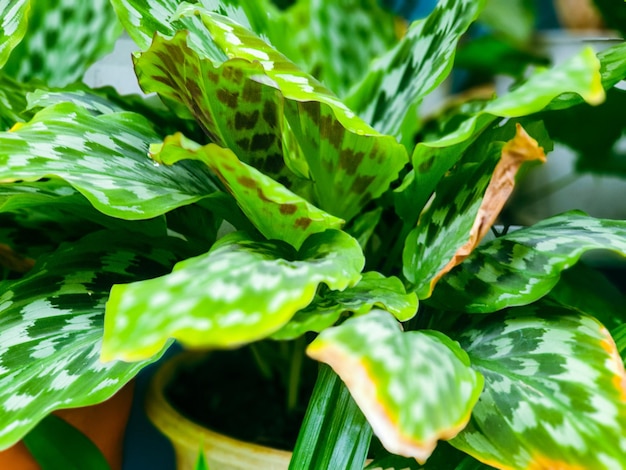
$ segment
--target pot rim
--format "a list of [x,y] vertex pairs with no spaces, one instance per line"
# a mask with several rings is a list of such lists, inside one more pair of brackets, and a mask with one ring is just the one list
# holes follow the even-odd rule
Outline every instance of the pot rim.
[[189,448],[194,448],[199,452],[198,441],[207,443],[212,442],[211,446],[230,447],[244,447],[251,453],[272,453],[287,459],[291,458],[292,452],[274,448],[234,438],[212,430],[189,419],[175,409],[165,396],[164,391],[178,369],[183,364],[192,364],[205,358],[210,352],[185,351],[169,359],[159,368],[150,381],[146,394],[145,407],[146,413],[151,422],[163,433],[174,442]]

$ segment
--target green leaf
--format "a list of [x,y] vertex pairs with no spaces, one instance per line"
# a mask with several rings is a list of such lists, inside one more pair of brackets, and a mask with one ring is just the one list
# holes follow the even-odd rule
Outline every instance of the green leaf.
[[31,8],[28,17],[28,27],[23,39],[12,52],[4,68],[6,73],[21,80],[39,79],[53,86],[64,86],[81,78],[89,65],[111,50],[121,31],[113,9],[108,0],[94,0],[86,2],[81,0],[37,0],[29,2]]
[[364,262],[360,248],[355,240],[343,232],[331,230],[309,236],[298,252],[286,243],[275,241],[255,242],[242,232],[232,233],[219,240],[208,253],[179,263],[171,274],[144,282],[114,286],[107,307],[103,354],[104,359],[138,360],[151,356],[160,350],[169,338],[175,338],[190,347],[230,348],[265,338],[275,332],[290,320],[297,311],[307,306],[313,299],[320,283],[325,283],[330,289],[343,290],[359,281]]
[[563,271],[560,280],[549,293],[549,298],[557,303],[569,308],[584,312],[596,318],[611,331],[626,322],[626,312],[623,307],[626,303],[626,296],[608,279],[598,271],[585,265],[586,263],[582,262]]
[[231,150],[222,148],[214,144],[203,146],[191,141],[180,134],[166,138],[163,146],[153,146],[151,152],[154,160],[169,165],[188,159],[201,161],[217,174],[237,202],[242,211],[261,233],[267,238],[285,241],[298,249],[309,235],[331,229],[340,229],[344,222],[317,208],[269,177],[240,161]]
[[30,122],[16,126],[11,132],[0,133],[0,182],[5,183],[20,180],[32,181],[45,177],[56,176],[66,181],[85,196],[97,209],[110,216],[133,220],[151,218],[183,205],[194,202],[212,193],[215,187],[208,171],[201,165],[178,165],[174,167],[157,166],[147,155],[149,143],[161,140],[142,115],[126,112],[95,116],[81,106],[70,103],[60,103],[40,111]]
[[97,446],[86,436],[73,426],[62,419],[53,415],[48,415],[32,430],[23,439],[25,445],[43,470],[57,470],[61,468],[65,470],[81,470],[87,468],[91,470],[110,470],[109,464]]
[[439,279],[461,262],[472,252],[492,226],[513,190],[517,172],[525,162],[536,160],[545,161],[545,154],[539,145],[517,122],[514,136],[504,144],[498,140],[509,132],[508,125],[488,134],[465,154],[461,162],[438,184],[437,191],[429,206],[421,215],[416,228],[407,235],[403,252],[403,271],[407,279],[415,285],[415,290],[421,299],[428,298]]
[[28,12],[31,6],[29,0],[11,0],[0,3],[0,18],[3,18],[0,22],[0,70],[5,65],[12,51],[19,43],[23,38],[27,30],[28,16]]
[[482,461],[500,468],[568,468],[603,469],[622,468],[626,462],[626,379],[623,365],[610,334],[598,321],[587,315],[547,303],[541,303],[533,306],[510,310],[506,315],[491,315],[477,322],[459,336],[459,341],[469,355],[473,365],[485,378],[485,388],[473,411],[469,425],[450,443]]
[[590,49],[585,49],[570,59],[550,69],[537,71],[524,83],[514,90],[486,104],[481,110],[462,122],[457,129],[434,141],[418,143],[412,155],[412,164],[414,169],[413,180],[403,188],[405,194],[398,199],[400,215],[410,223],[416,223],[422,209],[435,190],[439,181],[462,157],[471,144],[499,117],[512,118],[536,113],[558,102],[560,108],[570,107],[580,102],[581,98],[591,104],[599,104],[604,98],[599,71],[601,64]]
[[30,86],[18,82],[0,73],[0,131],[4,131],[8,130],[18,122],[24,121],[23,111],[26,107],[26,94],[30,90]]
[[451,439],[466,425],[472,408],[478,399],[483,385],[483,377],[470,368],[469,360],[458,344],[441,333],[429,330],[402,332],[398,323],[388,312],[375,310],[366,315],[348,320],[340,326],[324,330],[307,348],[308,355],[330,365],[345,383],[379,439],[388,451],[424,462],[435,449],[438,439]]
[[198,453],[198,457],[196,461],[195,467],[195,470],[209,470],[209,467],[205,457],[203,449],[201,448]]
[[613,336],[615,340],[618,351],[621,357],[624,364],[626,365],[626,323],[614,329]]
[[445,310],[455,310],[476,313],[488,313],[510,306],[529,304],[547,294],[558,282],[562,271],[574,265],[585,252],[597,249],[604,249],[626,256],[626,221],[595,219],[577,211],[572,211],[544,220],[531,227],[513,232],[488,243],[474,251],[466,261],[441,279],[429,302]]
[[377,307],[381,308],[391,313],[400,321],[407,321],[416,314],[418,305],[417,296],[413,293],[407,294],[401,281],[393,276],[388,278],[376,272],[366,272],[356,286],[347,288],[343,291],[329,291],[317,296],[311,304],[299,312],[282,328],[270,337],[276,340],[284,340],[297,338],[308,331],[319,332],[336,323],[344,313],[349,312],[355,315],[362,315]]
[[321,364],[317,379],[296,444],[289,468],[295,470],[303,469],[316,470],[339,469],[362,470],[372,434],[372,430],[343,383],[330,367]]
[[[451,69],[458,40],[476,18],[483,5],[484,0],[441,0],[431,14],[424,20],[413,22],[406,34],[394,48],[373,63],[369,72],[347,99],[347,103],[372,126],[384,134],[391,134],[403,141],[412,139],[416,124],[415,107],[446,78]],[[408,129],[403,129],[405,121],[414,124]]]
[[161,274],[168,271],[176,259],[172,252],[180,252],[180,240],[139,238],[127,232],[104,231],[92,234],[74,243],[62,245],[57,251],[38,261],[34,269],[18,281],[5,281],[0,284],[0,401],[2,408],[0,415],[0,449],[5,449],[19,440],[45,416],[57,409],[85,406],[101,402],[113,395],[141,369],[160,355],[158,350],[150,360],[131,364],[117,361],[104,363],[100,360],[104,307],[112,284],[128,282]]
[[[305,162],[285,162],[289,168],[295,165],[314,182],[315,201],[324,211],[348,220],[371,200],[380,196],[397,177],[407,160],[406,150],[390,136],[381,135],[356,116],[337,97],[258,37],[226,18],[198,8],[192,8],[184,14],[198,13],[206,25],[206,33],[231,59],[225,62],[216,61],[206,53],[198,53],[189,46],[184,31],[170,39],[157,39],[152,48],[137,60],[136,66],[140,82],[146,91],[155,91],[186,104],[210,136],[231,149],[243,160],[262,170],[270,170],[270,176],[285,177],[282,145],[289,145],[283,139],[295,138]],[[295,186],[291,190],[299,194],[302,188]],[[311,183],[304,181],[305,188]]]
[[499,36],[505,38],[509,41],[520,46],[527,45],[535,31],[535,3],[531,0],[488,0],[479,18],[480,22],[487,26]]
[[[281,40],[272,35],[272,43],[282,52],[339,96],[345,96],[350,87],[362,79],[367,73],[372,60],[385,52],[397,42],[396,33],[396,18],[389,12],[381,8],[377,2],[372,0],[342,0],[331,2],[320,0],[314,0],[299,3],[286,12],[286,30]],[[357,40],[359,47],[354,47]]]

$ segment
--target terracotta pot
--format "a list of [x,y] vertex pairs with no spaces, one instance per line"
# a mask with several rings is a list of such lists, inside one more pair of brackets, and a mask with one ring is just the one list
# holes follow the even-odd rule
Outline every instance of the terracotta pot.
[[592,0],[555,0],[554,3],[557,15],[562,26],[569,29],[580,30],[604,30],[604,25],[603,20]]
[[[61,410],[54,413],[81,431],[94,442],[106,458],[110,465],[112,470],[121,470],[122,466],[124,433],[129,416],[133,398],[134,382],[133,380],[110,399],[100,404],[86,407]],[[23,443],[19,442],[12,447],[0,453],[0,469],[23,470],[40,470],[40,468]]]
[[271,448],[231,438],[213,431],[189,420],[174,409],[164,396],[164,389],[175,374],[177,369],[180,365],[194,360],[198,355],[191,353],[185,353],[175,357],[164,364],[154,376],[149,387],[146,399],[146,411],[149,418],[158,429],[169,438],[173,445],[179,470],[194,470],[199,451],[203,448],[210,470],[242,470],[247,469],[284,470],[288,468],[291,456],[291,452]]

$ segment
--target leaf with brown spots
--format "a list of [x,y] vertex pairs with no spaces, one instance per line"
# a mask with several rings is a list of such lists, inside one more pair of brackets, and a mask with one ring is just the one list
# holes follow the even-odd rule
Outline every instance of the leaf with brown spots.
[[156,161],[170,165],[182,160],[189,159],[202,161],[217,174],[245,214],[261,233],[269,239],[283,240],[298,249],[311,234],[322,232],[328,229],[338,229],[343,225],[344,221],[326,213],[290,191],[279,183],[250,166],[240,161],[232,151],[213,144],[202,146],[185,138],[181,133],[165,138],[164,144],[151,147],[152,155]]

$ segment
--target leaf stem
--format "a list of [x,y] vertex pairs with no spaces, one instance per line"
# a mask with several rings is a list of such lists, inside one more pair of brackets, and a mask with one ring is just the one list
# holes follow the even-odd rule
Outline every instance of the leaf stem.
[[300,384],[302,372],[302,368],[306,343],[304,336],[301,336],[294,341],[293,349],[291,357],[289,376],[289,380],[287,392],[287,411],[290,413],[296,409],[298,403]]
[[250,350],[252,354],[254,360],[260,372],[264,378],[270,380],[273,376],[273,374],[270,366],[264,358],[260,351],[258,346],[254,343],[250,345]]

